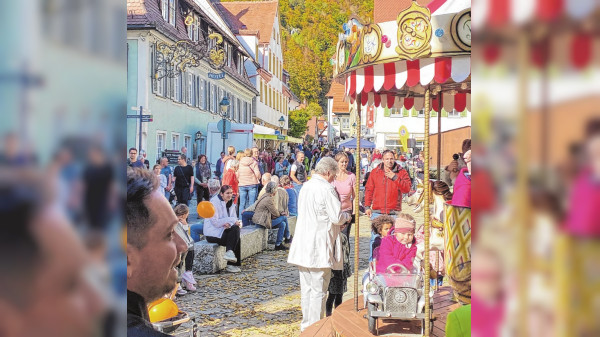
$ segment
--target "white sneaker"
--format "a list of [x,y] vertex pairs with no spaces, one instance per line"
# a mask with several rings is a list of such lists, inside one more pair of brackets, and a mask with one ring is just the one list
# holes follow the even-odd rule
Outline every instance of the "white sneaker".
[[178,289],[176,293],[178,294],[176,295],[183,295],[187,294],[187,291],[182,288],[181,285],[182,284],[179,284]]
[[224,259],[229,262],[233,262],[233,263],[237,262],[237,259],[233,251],[231,249],[224,254]]
[[237,273],[241,272],[241,269],[239,267],[231,265],[227,265],[226,269],[226,272],[233,273]]

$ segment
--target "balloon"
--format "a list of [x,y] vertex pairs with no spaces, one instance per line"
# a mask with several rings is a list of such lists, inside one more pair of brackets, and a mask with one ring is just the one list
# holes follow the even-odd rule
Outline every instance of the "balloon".
[[203,201],[198,204],[197,208],[197,212],[200,217],[205,218],[210,218],[214,216],[216,210],[215,209],[211,202],[207,201]]
[[383,35],[381,41],[382,39],[382,43],[386,44],[388,40],[388,36],[387,35]]
[[391,44],[391,40],[388,40],[385,44],[386,48],[390,48]]
[[150,321],[153,323],[169,319],[176,316],[180,312],[177,306],[171,299],[165,298],[160,298],[149,305],[148,309]]

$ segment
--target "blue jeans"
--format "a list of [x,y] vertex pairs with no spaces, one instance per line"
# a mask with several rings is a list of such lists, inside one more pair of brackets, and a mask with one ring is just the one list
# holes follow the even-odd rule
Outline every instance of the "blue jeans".
[[190,235],[194,242],[199,242],[200,240],[200,235],[203,235],[203,220],[201,220],[201,222],[197,224],[190,225]]
[[272,228],[275,229],[277,228],[278,230],[276,242],[276,246],[278,246],[282,244],[284,237],[289,239],[290,235],[288,222],[286,216],[281,216],[277,218],[272,220]]
[[251,220],[255,212],[247,211],[243,213],[242,213],[241,217],[242,223],[242,227],[245,227],[250,225],[254,225]]
[[239,211],[240,213],[248,207],[252,205],[256,200],[257,194],[257,189],[258,185],[254,184],[256,185],[239,186]]
[[299,197],[299,195],[300,191],[303,185],[301,184],[293,183],[294,188],[296,191]]

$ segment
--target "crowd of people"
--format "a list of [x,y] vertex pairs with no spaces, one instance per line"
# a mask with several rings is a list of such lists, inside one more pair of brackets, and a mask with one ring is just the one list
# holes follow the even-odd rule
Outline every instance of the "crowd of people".
[[[137,149],[131,148],[129,165],[133,167],[128,173],[128,204],[130,193],[130,182],[143,181],[147,192],[134,194],[138,204],[152,195],[160,195],[163,200],[161,204],[173,206],[170,202],[175,201],[173,215],[162,215],[176,221],[175,226],[181,245],[179,257],[169,262],[179,270],[180,292],[194,291],[196,282],[191,271],[194,259],[194,242],[200,240],[202,233],[207,241],[226,247],[227,272],[236,273],[241,271],[240,227],[256,225],[271,229],[278,229],[275,250],[289,250],[287,262],[298,267],[301,288],[302,330],[329,314],[342,302],[342,296],[347,290],[347,279],[351,276],[349,235],[356,216],[362,212],[372,220],[372,234],[369,260],[377,259],[377,272],[386,272],[390,266],[400,264],[410,270],[415,267],[414,261],[418,254],[418,244],[423,241],[423,229],[411,215],[402,212],[402,199],[415,190],[417,182],[425,177],[423,152],[415,156],[390,150],[363,150],[357,154],[353,149],[335,150],[302,144],[291,154],[260,151],[257,147],[238,151],[231,145],[218,160],[213,171],[205,156],[201,154],[196,161],[190,163],[183,148],[174,168],[169,167],[167,158],[161,158],[150,175],[144,173],[144,167],[132,155]],[[449,191],[449,185],[440,179],[434,189],[447,201],[451,201],[466,207],[470,207],[470,140],[464,140],[462,152],[445,169],[454,189],[454,197]],[[214,206],[215,214],[201,223],[188,225],[189,202],[195,192],[198,204],[206,200]],[[359,200],[365,209],[355,209],[356,184],[360,184],[364,175],[364,200]],[[297,216],[295,233],[293,238],[288,221],[288,216]],[[145,212],[138,210],[136,215],[143,215],[150,219],[155,210],[148,207]],[[162,294],[172,291],[176,282],[169,282],[170,288]],[[357,165],[361,170],[361,178],[355,175]],[[155,297],[143,297],[147,302]]]

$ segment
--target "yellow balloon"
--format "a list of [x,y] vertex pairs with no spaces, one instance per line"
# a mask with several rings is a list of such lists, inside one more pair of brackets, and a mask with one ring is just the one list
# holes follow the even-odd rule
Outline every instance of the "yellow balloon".
[[149,317],[151,322],[153,323],[169,319],[176,316],[180,312],[177,306],[171,299],[165,298],[161,298],[151,303],[148,307]]
[[210,218],[214,216],[216,210],[215,210],[214,206],[211,202],[207,201],[201,201],[197,206],[197,212],[200,217],[205,218]]

